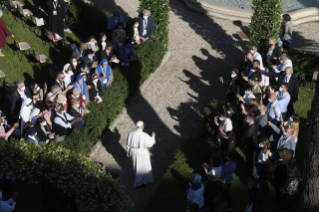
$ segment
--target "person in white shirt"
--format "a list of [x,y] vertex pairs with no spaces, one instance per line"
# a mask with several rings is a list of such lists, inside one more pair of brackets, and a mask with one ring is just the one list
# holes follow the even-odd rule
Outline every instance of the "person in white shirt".
[[31,114],[33,107],[33,103],[31,99],[29,98],[27,98],[23,103],[21,107],[20,113],[20,117],[18,118],[21,118],[21,134],[22,136],[23,128],[24,124],[27,122],[29,122]]
[[287,83],[283,83],[279,89],[279,91],[275,92],[277,95],[277,100],[279,104],[280,109],[283,121],[286,121],[287,119],[287,111],[288,105],[290,101],[291,98],[289,93],[288,92],[288,85]]
[[212,201],[215,197],[217,185],[217,180],[221,177],[222,173],[222,162],[220,156],[216,154],[214,154],[210,157],[209,164],[205,163],[202,165],[207,176],[208,181],[205,183],[204,198],[204,203],[206,208],[214,208],[215,206],[214,201]]
[[68,85],[73,85],[74,78],[74,74],[72,70],[72,65],[71,67],[70,63],[67,63],[63,68],[63,72],[65,77],[64,78],[64,82],[66,87],[70,86]]
[[269,71],[269,77],[274,77],[274,78],[278,77],[279,74],[281,74],[285,73],[285,69],[288,67],[294,68],[293,67],[292,61],[288,58],[288,57],[286,53],[282,53],[280,57],[281,65],[278,66],[274,65],[270,66],[272,67],[272,70]]
[[262,58],[262,57],[258,51],[258,50],[257,46],[253,45],[251,48],[251,52],[253,55],[254,60],[258,60],[260,63],[260,68],[263,69],[264,69]]
[[[227,139],[227,133],[231,131],[232,131],[233,127],[231,119],[228,117],[227,112],[226,110],[222,109],[219,111],[218,112],[218,117],[217,115],[214,119],[214,122],[217,127],[219,127],[219,132],[217,136],[219,138],[223,138]],[[218,121],[219,119],[219,123]]]
[[139,120],[136,124],[137,129],[129,133],[129,134],[126,140],[127,150],[126,156],[132,159],[135,180],[134,181],[134,187],[137,188],[144,187],[146,184],[154,182],[153,178],[152,169],[150,158],[149,150],[148,148],[152,147],[155,143],[155,133],[153,132],[151,137],[143,131],[144,127],[144,122]]
[[245,89],[245,94],[242,96],[241,97],[238,93],[236,97],[238,98],[238,100],[242,102],[246,105],[248,105],[250,100],[253,99],[255,99],[255,97],[252,92],[252,86],[247,86]]

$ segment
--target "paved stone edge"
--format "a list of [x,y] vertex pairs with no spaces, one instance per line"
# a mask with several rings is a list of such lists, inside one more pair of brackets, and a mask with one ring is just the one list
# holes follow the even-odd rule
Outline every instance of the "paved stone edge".
[[[153,80],[156,73],[167,61],[170,56],[170,51],[167,51],[164,56],[160,65],[155,71],[156,72],[151,73],[147,79],[146,79],[140,87],[140,92],[138,92],[133,96],[128,104],[129,105],[133,103],[140,95],[150,84]],[[117,125],[119,121],[121,116],[127,112],[127,106],[123,108],[121,112],[112,122],[108,128],[112,131]],[[99,150],[103,145],[102,146],[102,142],[104,135],[101,136],[101,137],[91,150],[90,154],[90,158],[92,158]]]
[[[215,17],[227,20],[237,21],[241,21],[244,23],[250,23],[253,12],[248,10],[234,8],[220,5],[205,1],[206,0],[182,0],[186,5],[188,9],[201,13],[208,16]],[[312,7],[308,8],[301,9],[293,12],[287,13],[291,16],[294,26],[309,22],[319,21],[319,7]]]

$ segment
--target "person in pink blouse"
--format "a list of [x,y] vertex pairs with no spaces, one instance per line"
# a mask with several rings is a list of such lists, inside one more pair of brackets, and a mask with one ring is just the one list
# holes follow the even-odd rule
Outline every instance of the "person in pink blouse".
[[0,111],[0,125],[1,123],[0,130],[0,138],[1,142],[3,140],[8,140],[8,137],[13,133],[14,129],[19,127],[19,123],[15,123],[11,129],[7,132],[5,132],[4,124],[5,125],[7,125],[6,116],[3,112]]

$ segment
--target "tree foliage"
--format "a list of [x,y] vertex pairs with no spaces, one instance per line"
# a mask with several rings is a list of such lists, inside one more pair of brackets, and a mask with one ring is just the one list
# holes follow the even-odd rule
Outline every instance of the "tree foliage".
[[26,181],[31,184],[36,184],[40,182],[43,177],[47,178],[50,182],[58,188],[66,192],[70,195],[76,195],[82,209],[87,212],[104,211],[133,211],[133,204],[129,198],[119,186],[116,180],[112,179],[111,176],[100,170],[100,166],[94,164],[87,158],[80,154],[75,153],[65,148],[52,144],[51,145],[30,143],[27,144],[23,141],[10,140],[12,141],[0,141],[0,150],[1,170],[5,170],[24,181]]
[[283,0],[253,0],[253,5],[252,7],[253,11],[253,15],[251,21],[250,45],[257,45],[261,49],[266,49],[268,39],[272,37],[277,39],[279,36],[281,28],[282,1]]

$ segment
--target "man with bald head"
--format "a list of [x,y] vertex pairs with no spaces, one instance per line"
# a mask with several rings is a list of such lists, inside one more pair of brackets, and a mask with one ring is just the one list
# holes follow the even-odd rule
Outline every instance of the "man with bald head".
[[288,106],[287,113],[287,117],[290,117],[294,112],[293,106],[296,101],[298,100],[299,88],[298,78],[294,75],[291,73],[293,73],[293,69],[291,67],[287,67],[285,70],[285,76],[280,75],[278,78],[277,84],[276,88],[278,89],[283,85],[281,84],[287,83],[288,85],[288,93],[289,93],[291,98],[289,103]]

